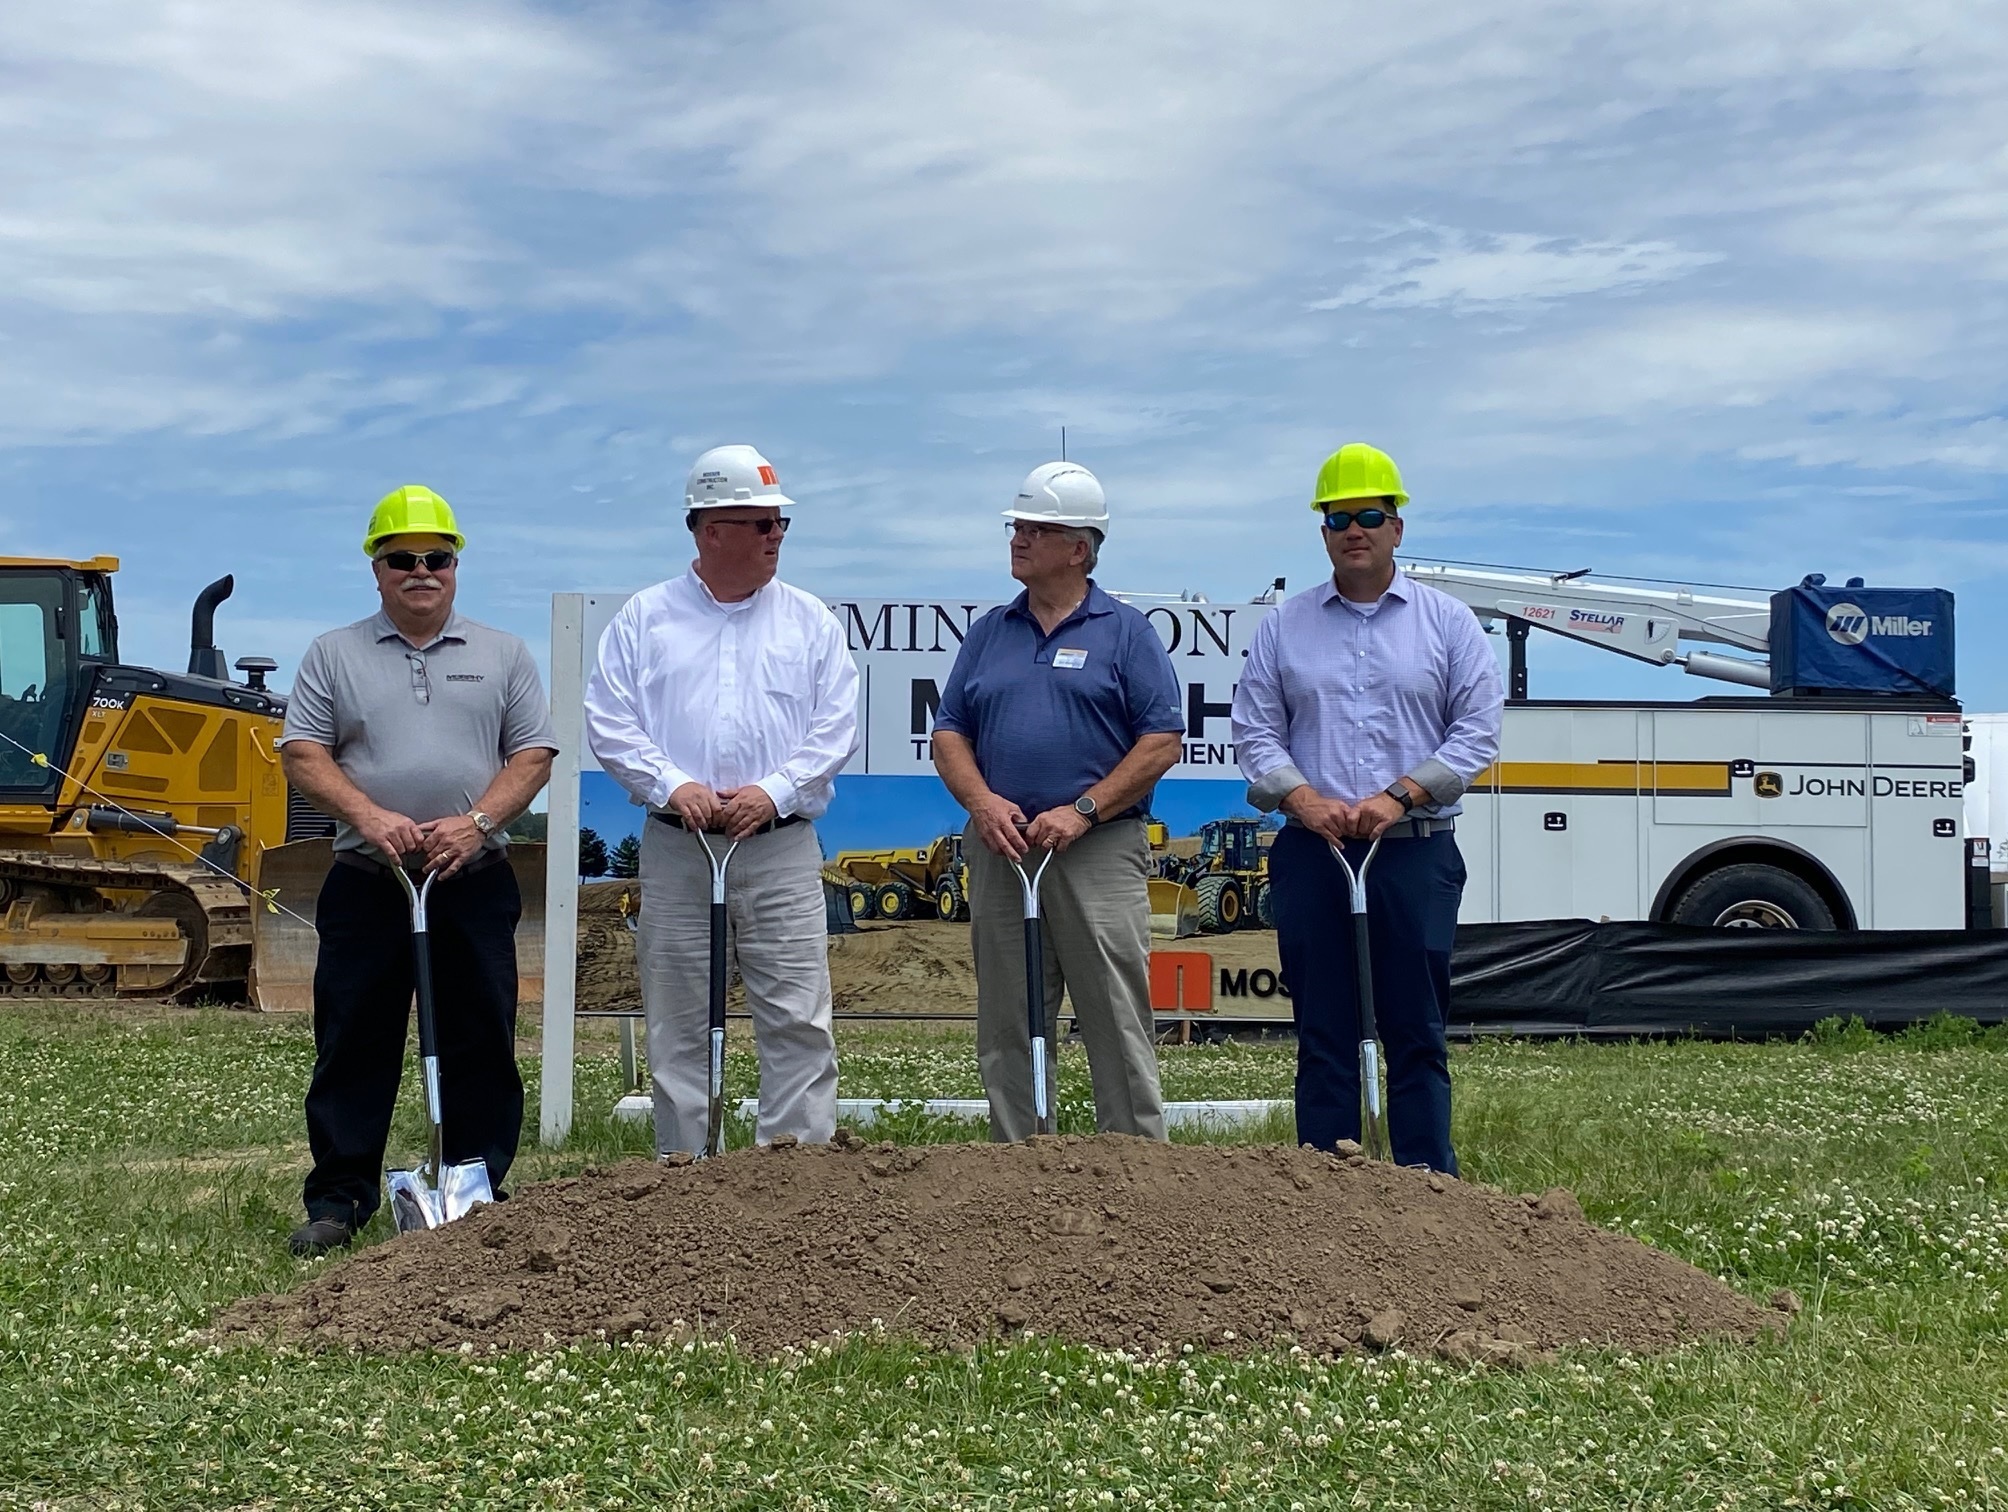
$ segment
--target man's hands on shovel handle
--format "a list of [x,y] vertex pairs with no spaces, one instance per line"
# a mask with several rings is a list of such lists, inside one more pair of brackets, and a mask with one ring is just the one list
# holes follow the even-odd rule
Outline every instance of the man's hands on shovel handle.
[[426,822],[417,826],[423,837],[423,848],[427,870],[438,873],[440,880],[446,880],[461,870],[481,849],[486,838],[469,815],[461,815]]
[[707,831],[713,828],[721,809],[718,795],[702,783],[692,781],[677,787],[670,796],[670,805],[679,815],[688,829],[695,831]]
[[724,803],[719,815],[720,824],[729,838],[736,841],[745,839],[761,827],[778,817],[777,807],[764,789],[753,783],[741,787],[720,791],[717,796]]
[[1030,846],[1062,853],[1091,829],[1093,822],[1069,805],[1051,809],[1036,816],[1025,830],[1024,838]]
[[975,802],[970,810],[980,839],[993,852],[1013,861],[1021,859],[1028,851],[1026,829],[1028,822],[1019,806],[993,793]]
[[400,813],[372,806],[352,821],[361,837],[391,865],[399,864],[404,857],[428,851],[424,826]]
[[[1356,836],[1356,809],[1342,800],[1322,796],[1307,783],[1293,790],[1282,799],[1281,807],[1307,828],[1334,845]],[[1388,800],[1390,806],[1398,810],[1399,806]]]

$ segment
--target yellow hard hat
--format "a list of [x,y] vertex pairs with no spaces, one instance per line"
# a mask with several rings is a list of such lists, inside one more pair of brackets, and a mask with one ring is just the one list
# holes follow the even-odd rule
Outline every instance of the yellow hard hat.
[[1367,498],[1391,498],[1398,507],[1409,502],[1397,468],[1391,457],[1371,445],[1356,442],[1346,444],[1328,457],[1320,468],[1311,509],[1321,513],[1325,506],[1340,501]]
[[405,485],[385,495],[374,508],[363,545],[364,554],[374,558],[378,544],[386,538],[404,534],[436,534],[450,539],[456,552],[465,548],[465,538],[460,532],[451,506],[437,493],[423,485]]

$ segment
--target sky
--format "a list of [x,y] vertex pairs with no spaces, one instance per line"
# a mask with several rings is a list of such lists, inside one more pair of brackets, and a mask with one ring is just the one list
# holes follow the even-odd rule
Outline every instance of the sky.
[[[1105,586],[1244,599],[1278,575],[1302,588],[1323,570],[1308,493],[1320,459],[1348,439],[1390,450],[1411,491],[1408,549],[1447,558],[1777,588],[1814,571],[1959,594],[1961,694],[1971,709],[2006,709],[2008,388],[2008,27],[1984,4],[1821,0],[1372,5],[1343,0],[953,5],[843,0],[658,4],[70,0],[0,9],[0,551],[117,556],[126,660],[184,664],[189,601],[206,581],[235,573],[218,638],[231,655],[274,655],[283,687],[310,637],[374,607],[359,538],[373,500],[399,483],[426,482],[456,504],[468,536],[461,607],[546,649],[551,593],[633,588],[683,569],[682,480],[697,452],[725,441],[759,445],[799,504],[783,572],[821,594],[1006,594],[1001,510],[1025,472],[1068,444],[1110,493]],[[1551,641],[1534,647],[1536,695],[1683,698],[1729,689]]]

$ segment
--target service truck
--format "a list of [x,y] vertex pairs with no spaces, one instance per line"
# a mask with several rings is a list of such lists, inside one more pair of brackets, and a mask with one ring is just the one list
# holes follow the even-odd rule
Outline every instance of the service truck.
[[[1986,841],[1969,850],[1963,831],[1963,717],[1952,692],[1952,595],[1943,591],[1829,587],[1817,576],[1767,599],[1651,583],[1417,560],[1402,563],[1409,576],[1456,596],[1509,641],[1509,693],[1499,759],[1468,792],[1457,835],[1469,874],[1461,923],[1582,917],[1760,928],[1955,929],[1987,921]],[[1530,698],[1525,647],[1534,627],[1650,663],[1766,690],[1666,704]]]

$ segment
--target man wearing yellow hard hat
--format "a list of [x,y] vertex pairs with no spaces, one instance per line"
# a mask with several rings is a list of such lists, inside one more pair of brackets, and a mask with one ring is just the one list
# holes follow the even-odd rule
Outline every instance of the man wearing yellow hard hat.
[[436,873],[428,907],[446,1165],[480,1158],[498,1188],[517,1151],[524,1093],[514,1054],[517,985],[514,937],[522,906],[501,833],[547,783],[555,748],[546,699],[532,656],[522,639],[465,618],[454,607],[465,538],[447,501],[427,487],[399,487],[377,504],[363,542],[380,605],[373,615],[316,638],[299,666],[279,744],[291,788],[338,821],[335,861],[317,901],[318,954],[314,981],[316,1060],[305,1106],[313,1164],[303,1194],[308,1220],[289,1241],[296,1255],[344,1246],[375,1211],[414,989],[411,915],[393,866]]
[[1341,843],[1356,866],[1376,837],[1382,842],[1367,879],[1371,974],[1388,1078],[1387,1122],[1394,1160],[1455,1174],[1446,1034],[1451,950],[1465,874],[1454,833],[1462,793],[1497,754],[1504,699],[1496,658],[1468,606],[1403,574],[1395,562],[1409,499],[1392,458],[1372,446],[1353,442],[1331,455],[1320,470],[1312,502],[1332,574],[1317,586],[1288,600],[1258,626],[1233,703],[1233,738],[1253,804],[1288,816],[1269,859],[1279,950],[1298,1025],[1297,1126],[1299,1140],[1324,1148],[1361,1136],[1360,1016],[1349,885],[1331,845]]

